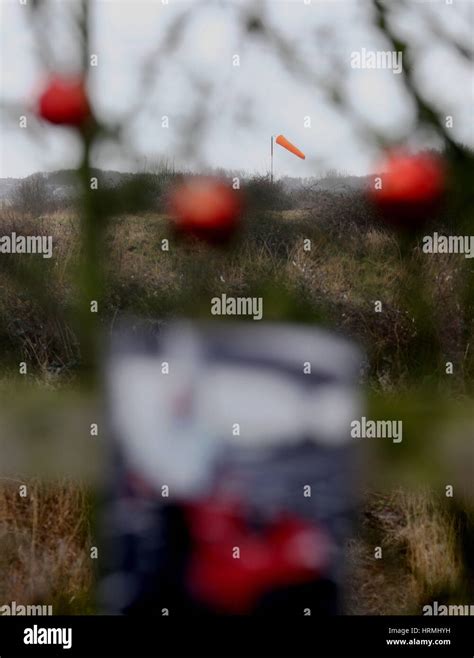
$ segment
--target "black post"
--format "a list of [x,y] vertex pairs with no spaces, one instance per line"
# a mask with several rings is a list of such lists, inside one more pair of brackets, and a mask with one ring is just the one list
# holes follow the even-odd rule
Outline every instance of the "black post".
[[272,134],[271,139],[271,183],[273,183],[273,142],[274,138]]

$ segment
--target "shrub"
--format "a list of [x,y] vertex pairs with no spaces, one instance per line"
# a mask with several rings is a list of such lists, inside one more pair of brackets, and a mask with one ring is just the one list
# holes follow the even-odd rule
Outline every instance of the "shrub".
[[246,180],[243,187],[245,194],[247,205],[251,211],[258,210],[260,211],[265,210],[286,210],[293,207],[291,196],[285,191],[282,181],[271,182],[267,176],[254,176]]
[[40,216],[45,213],[54,210],[55,203],[51,191],[43,174],[38,173],[21,180],[16,189],[13,195],[13,208],[23,215],[36,216]]

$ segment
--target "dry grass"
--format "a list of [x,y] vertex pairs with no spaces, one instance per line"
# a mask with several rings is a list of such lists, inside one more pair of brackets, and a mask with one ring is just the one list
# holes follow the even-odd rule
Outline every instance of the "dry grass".
[[401,554],[396,558],[385,551],[385,559],[374,559],[374,544],[359,536],[351,539],[347,547],[347,566],[348,576],[345,593],[345,609],[347,614],[354,615],[388,615],[419,614],[417,603],[417,583],[415,578],[408,568],[405,560]]
[[[424,603],[436,599],[440,600],[454,592],[459,591],[462,583],[462,561],[459,553],[458,536],[455,524],[445,504],[426,490],[412,492],[397,490],[389,494],[370,494],[363,514],[364,520],[359,533],[348,545],[348,557],[350,568],[350,586],[347,594],[350,614],[420,614]],[[375,558],[373,549],[379,545],[383,551],[381,560]]]
[[27,481],[2,479],[0,485],[0,589],[3,603],[14,601],[20,604],[37,604],[52,605],[54,614],[92,613],[93,562],[90,557],[91,531],[91,507],[89,498],[85,490],[77,484],[67,481],[56,483],[41,483],[37,480]]
[[[101,318],[105,325],[121,313],[160,319],[177,312],[209,315],[210,298],[217,294],[263,294],[258,285],[264,280],[273,284],[275,298],[283,292],[305,307],[308,319],[325,318],[328,324],[353,336],[366,348],[371,366],[369,376],[376,387],[385,381],[398,388],[408,385],[413,357],[419,347],[414,326],[399,295],[406,265],[401,259],[399,247],[393,234],[372,225],[364,226],[350,221],[351,204],[346,198],[331,206],[331,195],[325,195],[322,209],[265,212],[246,218],[246,231],[232,252],[213,252],[212,259],[203,245],[180,245],[171,237],[166,216],[155,212],[117,216],[106,233],[106,297],[102,306]],[[50,261],[29,259],[21,261],[33,269],[33,280],[41,282],[41,289],[25,296],[24,283],[16,282],[12,270],[21,260],[10,263],[4,257],[1,264],[7,276],[0,282],[0,330],[7,352],[33,365],[42,373],[74,369],[80,358],[76,339],[71,329],[71,314],[76,294],[74,284],[79,246],[79,217],[58,212],[35,220],[15,214],[6,218],[5,231],[14,230],[21,233],[53,234],[55,258]],[[415,248],[411,257],[422,264],[441,323],[448,330],[438,332],[444,352],[458,357],[465,341],[465,323],[456,305],[459,273],[455,271],[456,259],[422,257]],[[284,305],[268,317],[291,319]],[[166,238],[170,240],[170,251],[161,251],[161,241]],[[374,303],[379,299],[383,304],[383,313],[375,313]],[[270,308],[268,287],[265,291],[266,309]],[[305,239],[311,240],[311,251],[304,249]],[[201,311],[189,303],[201,303]],[[449,382],[456,380],[458,370]]]
[[450,592],[459,587],[462,574],[462,566],[457,546],[457,529],[452,517],[444,507],[426,491],[414,493],[397,492],[400,507],[404,512],[402,525],[394,530],[394,537],[407,546],[407,561],[411,571],[416,577],[419,599],[421,600],[438,592]]

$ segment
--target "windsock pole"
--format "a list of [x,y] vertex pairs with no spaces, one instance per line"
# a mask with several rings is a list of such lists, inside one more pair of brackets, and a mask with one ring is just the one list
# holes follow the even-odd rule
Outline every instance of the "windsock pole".
[[271,139],[271,183],[273,183],[273,160],[274,142],[274,137],[272,134]]

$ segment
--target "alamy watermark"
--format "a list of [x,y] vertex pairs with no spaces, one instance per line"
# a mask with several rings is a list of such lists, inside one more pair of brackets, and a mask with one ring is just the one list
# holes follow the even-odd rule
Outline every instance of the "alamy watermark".
[[391,439],[393,443],[400,443],[403,439],[403,422],[400,420],[372,420],[368,419],[363,415],[361,419],[353,420],[351,423],[351,436],[354,438],[386,438]]
[[53,249],[53,240],[52,236],[38,235],[30,235],[26,236],[17,234],[15,231],[8,235],[0,236],[0,254],[41,254],[44,258],[48,259],[52,257]]
[[229,315],[245,315],[252,316],[254,320],[261,320],[263,316],[263,297],[233,297],[223,294],[219,297],[213,297],[211,300],[211,314],[224,316]]
[[403,53],[400,51],[374,51],[363,48],[359,51],[353,51],[350,57],[351,67],[358,69],[386,69],[391,70],[395,74],[400,74],[402,71],[402,57]]
[[53,615],[53,610],[52,605],[27,605],[19,604],[15,601],[13,601],[8,604],[0,605],[0,616],[49,616]]
[[439,254],[443,253],[456,254],[464,254],[465,258],[474,258],[474,235],[456,236],[452,235],[448,236],[444,235],[440,235],[436,232],[431,235],[427,235],[423,237],[423,253]]
[[56,628],[46,628],[36,625],[25,629],[23,643],[29,645],[61,645],[63,649],[70,649],[72,646],[72,627]]
[[430,604],[423,606],[423,615],[428,616],[474,616],[474,605],[470,604],[459,605],[451,604],[440,604],[436,601],[434,601]]

